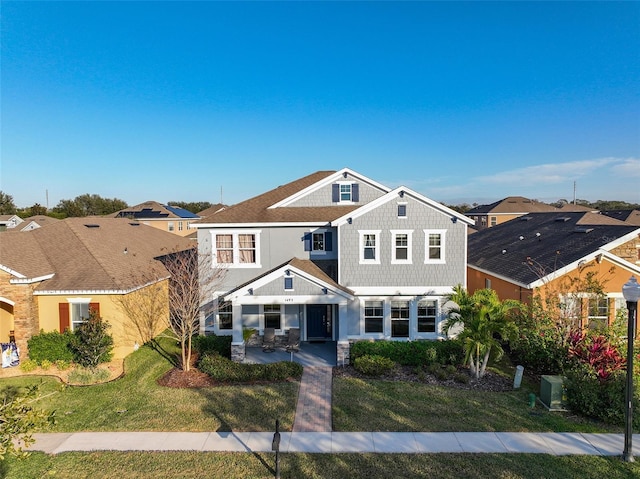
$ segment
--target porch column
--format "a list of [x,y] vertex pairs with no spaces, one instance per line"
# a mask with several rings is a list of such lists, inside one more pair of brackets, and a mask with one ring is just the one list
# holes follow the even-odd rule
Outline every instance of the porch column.
[[231,356],[232,361],[237,362],[242,362],[245,358],[245,343],[243,337],[242,305],[234,302],[232,306],[232,322],[233,328],[232,333]]
[[338,337],[336,349],[337,355],[337,362],[338,366],[343,365],[348,365],[350,358],[350,345],[347,332],[348,328],[348,310],[347,303],[340,303],[338,306]]

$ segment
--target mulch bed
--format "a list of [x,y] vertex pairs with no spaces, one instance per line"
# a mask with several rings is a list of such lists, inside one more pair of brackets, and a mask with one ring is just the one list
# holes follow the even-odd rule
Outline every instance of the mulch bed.
[[[499,392],[513,390],[513,380],[503,376],[488,370],[483,378],[477,379],[470,377],[469,382],[465,383],[458,382],[452,379],[440,380],[428,373],[418,375],[413,367],[396,367],[393,371],[385,375],[375,378],[380,380],[416,382],[468,390],[488,391]],[[221,385],[209,376],[193,366],[187,373],[179,368],[173,368],[157,381],[162,386],[176,388],[201,388]],[[364,379],[373,379],[360,373],[352,365],[342,367],[334,367],[333,372],[334,377],[352,377]],[[468,369],[461,369],[462,374],[469,374]]]

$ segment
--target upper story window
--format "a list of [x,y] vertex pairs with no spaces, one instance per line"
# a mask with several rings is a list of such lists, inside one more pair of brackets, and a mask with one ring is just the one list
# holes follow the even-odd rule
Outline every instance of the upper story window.
[[321,230],[317,230],[310,233],[306,233],[304,236],[304,250],[322,254],[329,251],[332,251],[333,247],[332,242],[333,236],[331,231]]
[[407,204],[398,204],[397,207],[397,214],[398,218],[406,218],[407,216]]
[[242,232],[228,232],[212,233],[212,250],[213,262],[228,267],[238,268],[243,267],[260,267],[259,237],[259,231],[244,231]]
[[332,185],[332,201],[335,203],[354,203],[359,202],[359,184],[348,181],[342,181]]
[[184,222],[180,221],[178,223],[178,231],[183,231],[183,223]]
[[425,245],[426,249],[425,254],[425,263],[445,263],[445,236],[446,230],[424,230],[425,234]]
[[497,222],[497,218],[495,216],[491,216],[490,219],[490,226],[496,226]]
[[396,230],[391,230],[392,238],[392,263],[412,263],[412,231]]
[[380,234],[380,230],[375,231],[359,231],[360,235],[360,264],[380,264],[380,243],[379,238]]
[[168,222],[168,231],[173,232],[174,230],[174,222]]

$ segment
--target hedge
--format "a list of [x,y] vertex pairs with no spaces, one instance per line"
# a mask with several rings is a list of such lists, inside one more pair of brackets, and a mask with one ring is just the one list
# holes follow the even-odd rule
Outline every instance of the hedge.
[[198,364],[199,369],[217,381],[225,383],[245,383],[257,381],[284,381],[288,379],[300,379],[303,371],[303,366],[298,363],[286,361],[267,364],[256,364],[236,363],[216,353],[208,353],[201,357]]
[[71,346],[74,336],[71,332],[60,333],[56,331],[50,332],[45,332],[41,330],[40,334],[34,336],[27,341],[29,354],[30,359],[39,365],[44,361],[48,361],[54,363],[57,361],[63,361],[70,362],[74,360],[74,354]]
[[201,356],[208,354],[216,353],[226,358],[231,358],[231,349],[232,337],[230,336],[205,335],[194,336],[192,343],[192,348]]
[[457,340],[433,341],[428,340],[408,341],[396,341],[380,340],[378,341],[357,341],[351,347],[351,360],[354,361],[358,358],[367,355],[382,356],[404,366],[416,366],[429,365],[434,363],[460,365],[464,359],[464,352],[462,343]]

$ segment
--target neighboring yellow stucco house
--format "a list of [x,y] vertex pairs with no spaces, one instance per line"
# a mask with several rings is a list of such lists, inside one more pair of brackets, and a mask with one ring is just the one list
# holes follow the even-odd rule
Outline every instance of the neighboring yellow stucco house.
[[146,225],[184,237],[192,234],[196,231],[191,228],[191,224],[200,219],[200,216],[184,209],[174,206],[166,205],[153,201],[148,201],[138,205],[126,208],[109,216],[119,218],[125,218],[138,221]]
[[[0,232],[0,342],[8,342],[11,336],[21,350],[21,359],[28,357],[27,341],[40,332],[72,330],[89,315],[89,310],[96,310],[102,319],[111,325],[110,333],[114,339],[114,357],[121,358],[133,351],[136,344],[142,344],[143,338],[122,307],[123,300],[143,301],[144,296],[153,295],[154,300],[168,304],[168,291],[169,273],[158,259],[170,253],[188,250],[194,247],[193,241],[123,218],[88,217],[84,218],[70,218],[27,232]],[[168,326],[168,307],[166,312],[156,326],[156,334]]]

